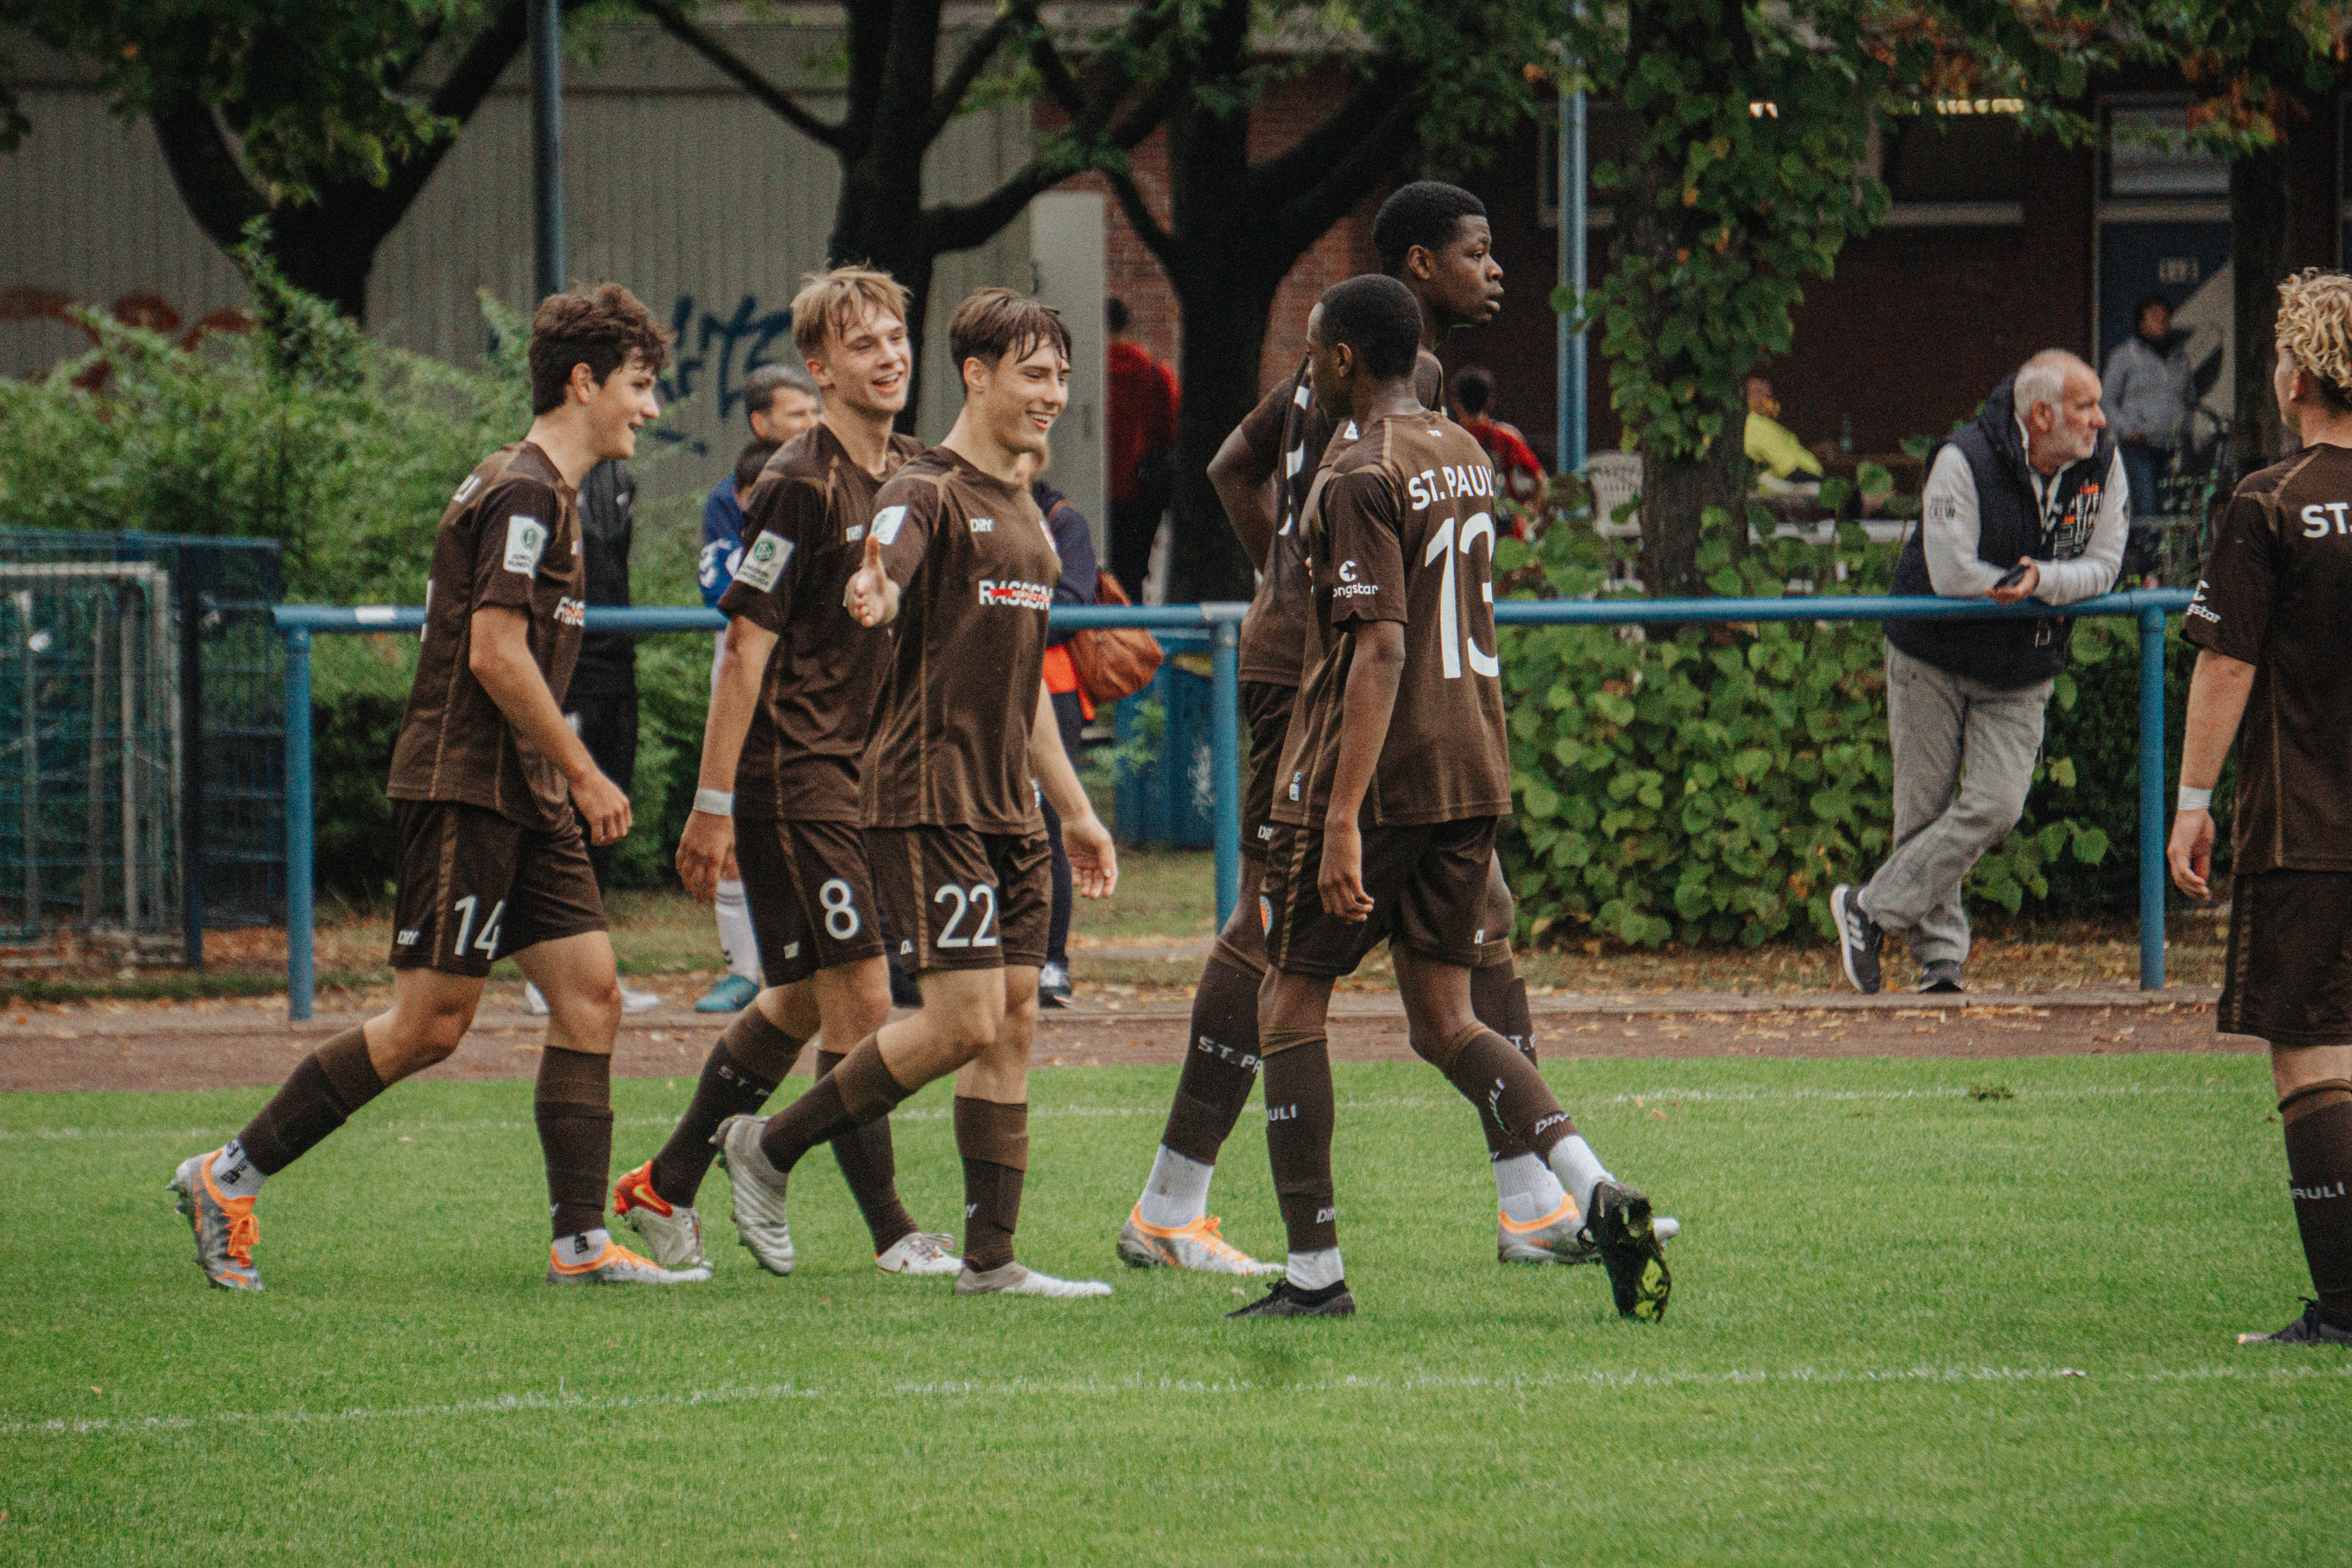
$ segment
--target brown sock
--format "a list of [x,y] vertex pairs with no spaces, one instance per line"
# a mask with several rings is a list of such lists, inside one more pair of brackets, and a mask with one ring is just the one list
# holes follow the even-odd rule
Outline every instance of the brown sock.
[[610,1055],[578,1052],[551,1046],[543,1050],[534,1094],[535,1118],[545,1161],[554,1237],[559,1239],[597,1228],[604,1224],[606,1184],[610,1179],[613,1115],[610,1106]]
[[1014,1261],[1013,1244],[1027,1163],[1027,1105],[992,1102],[957,1096],[954,1100],[954,1125],[957,1144],[964,1170],[966,1189],[964,1259],[967,1269],[982,1273]]
[[[1532,1020],[1525,983],[1517,974],[1514,963],[1503,963],[1475,969],[1471,973],[1472,1014],[1489,1029],[1510,1043],[1532,1065],[1537,1061]],[[1484,1104],[1479,1105],[1480,1122],[1492,1159],[1513,1158],[1529,1152]]]
[[2336,1327],[2352,1330],[2352,1082],[2337,1079],[2308,1085],[2280,1101],[2294,1212],[2314,1288],[2324,1316]]
[[1262,1039],[1269,1158],[1290,1252],[1302,1254],[1338,1246],[1335,1197],[1330,1162],[1336,1110],[1326,1035],[1317,1032],[1268,1031]]
[[703,1068],[693,1097],[667,1142],[652,1161],[651,1182],[656,1194],[670,1204],[690,1205],[716,1153],[711,1139],[720,1123],[732,1115],[758,1113],[791,1068],[804,1043],[774,1025],[754,1005],[746,1007],[716,1042]]
[[[829,1143],[871,1234],[877,1257],[918,1228],[895,1188],[895,1156],[889,1120],[887,1115],[834,1136]],[[847,1058],[845,1054],[821,1050],[815,1058],[818,1079],[827,1079]]]
[[1473,1023],[1450,1039],[1434,1054],[1424,1053],[1465,1097],[1479,1108],[1482,1119],[1503,1127],[1518,1150],[1529,1151],[1548,1159],[1553,1146],[1574,1132],[1574,1125],[1533,1063],[1504,1037],[1482,1023]]
[[1191,1050],[1187,1050],[1161,1141],[1171,1151],[1202,1163],[1213,1164],[1244,1107],[1258,1075],[1258,994],[1263,976],[1236,963],[1221,950],[1210,957],[1194,994],[1190,1026]]
[[254,1166],[265,1176],[273,1175],[329,1136],[386,1087],[369,1057],[362,1028],[354,1026],[330,1038],[299,1062],[279,1090],[238,1136]]
[[788,1173],[810,1150],[841,1133],[881,1118],[914,1091],[898,1084],[881,1058],[877,1036],[869,1036],[802,1098],[769,1120],[761,1138],[761,1148],[777,1171]]

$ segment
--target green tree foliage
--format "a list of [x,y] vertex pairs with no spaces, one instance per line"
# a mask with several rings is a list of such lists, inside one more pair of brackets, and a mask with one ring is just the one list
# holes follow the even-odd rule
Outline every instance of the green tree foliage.
[[2089,67],[2115,53],[2103,40],[2103,6],[2083,0],[2025,7],[1971,0],[1934,6],[1889,6],[1872,0],[1802,0],[1766,8],[1730,0],[1632,0],[1622,7],[1570,8],[1559,54],[1562,81],[1616,98],[1634,126],[1632,157],[1591,171],[1594,186],[1616,195],[1610,274],[1589,296],[1564,289],[1554,304],[1597,324],[1628,447],[1645,453],[1643,580],[1663,597],[1704,592],[1708,574],[1698,562],[1705,520],[1738,517],[1749,478],[1741,446],[1743,376],[1791,342],[1792,314],[1808,279],[1830,276],[1843,245],[1884,216],[1887,195],[1864,167],[1872,116],[1916,112],[1935,97],[2008,96],[2026,100],[2029,125],[2081,136],[2088,127],[2055,103],[2081,89]]

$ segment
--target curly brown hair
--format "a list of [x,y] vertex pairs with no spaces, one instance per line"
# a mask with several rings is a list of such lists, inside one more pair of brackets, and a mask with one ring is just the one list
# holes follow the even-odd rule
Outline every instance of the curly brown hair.
[[536,416],[562,407],[573,366],[585,363],[600,386],[615,370],[637,357],[656,374],[665,367],[671,333],[657,323],[646,307],[625,287],[610,281],[591,287],[577,286],[542,300],[535,312],[528,353],[532,411]]
[[2352,276],[2328,272],[2312,267],[2279,284],[2281,302],[2275,323],[2275,341],[2313,380],[2322,401],[2333,414],[2352,413]]

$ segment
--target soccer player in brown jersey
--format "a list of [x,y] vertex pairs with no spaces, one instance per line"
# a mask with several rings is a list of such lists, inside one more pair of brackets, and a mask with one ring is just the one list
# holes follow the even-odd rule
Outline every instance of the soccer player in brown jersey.
[[2215,831],[2210,800],[2235,736],[2237,765],[2229,938],[2216,1028],[2268,1043],[2285,1147],[2289,1191],[2315,1298],[2300,1317],[2274,1332],[2240,1334],[2239,1343],[2352,1344],[2352,663],[2344,653],[2352,627],[2352,277],[2312,270],[2281,284],[2273,387],[2284,424],[2300,437],[2301,451],[2242,480],[2230,502],[2185,619],[2185,638],[2200,647],[2189,692],[2168,861],[2175,882],[2195,898],[2209,898]]
[[399,858],[392,1009],[328,1040],[299,1065],[279,1091],[227,1146],[183,1162],[171,1184],[195,1232],[198,1263],[215,1286],[257,1290],[255,1200],[264,1185],[392,1084],[447,1058],[469,1026],[493,962],[510,954],[549,1001],[549,1026],[533,1096],[555,1234],[549,1281],[671,1283],[708,1279],[708,1269],[669,1272],[613,1243],[603,1220],[611,1148],[610,1061],[623,1004],[612,949],[574,804],[598,845],[618,842],[631,826],[628,798],[596,765],[560,709],[580,646],[584,574],[576,487],[598,461],[630,458],[637,428],[658,413],[653,390],[669,337],[625,289],[608,284],[551,296],[538,306],[528,352],[534,419],[524,439],[490,456],[457,489],[437,527],[418,667],[394,752],[390,782]]
[[1664,1312],[1670,1286],[1646,1198],[1601,1172],[1532,1062],[1474,1013],[1471,979],[1487,948],[1488,891],[1497,820],[1509,810],[1509,763],[1492,610],[1495,473],[1477,440],[1420,402],[1411,381],[1422,316],[1411,292],[1391,277],[1354,278],[1326,291],[1308,340],[1315,393],[1357,428],[1358,439],[1335,441],[1303,510],[1315,639],[1279,765],[1260,902],[1269,963],[1259,1026],[1270,1155],[1289,1249],[1284,1279],[1235,1317],[1343,1315],[1355,1310],[1339,1255],[1329,1160],[1335,1106],[1325,1029],[1331,989],[1379,941],[1388,940],[1414,1047],[1525,1147],[1545,1159],[1584,1217],[1584,1245],[1606,1264],[1620,1312],[1653,1320]]
[[[794,344],[824,395],[822,419],[769,458],[746,504],[746,548],[719,607],[730,615],[706,728],[697,798],[676,857],[680,877],[695,898],[709,900],[739,859],[767,986],[714,1044],[688,1107],[660,1152],[614,1186],[614,1205],[666,1267],[702,1264],[700,1219],[692,1205],[714,1154],[713,1135],[727,1117],[760,1111],[811,1037],[824,1034],[814,1068],[821,1079],[844,1059],[833,1043],[853,1044],[877,1032],[891,1009],[887,968],[860,826],[859,766],[892,649],[889,632],[860,626],[842,603],[880,486],[922,447],[891,427],[907,397],[911,360],[904,288],[878,270],[845,267],[811,277],[792,303]],[[950,1237],[920,1230],[898,1196],[889,1125],[885,1119],[837,1134],[833,1150],[872,1235],[876,1265],[885,1272],[920,1275],[957,1272]],[[796,1263],[789,1227],[748,1215],[737,1205],[738,1237],[764,1268],[787,1275]]]
[[[1231,433],[1209,469],[1237,534],[1263,575],[1241,634],[1242,710],[1252,741],[1244,803],[1241,897],[1206,965],[1196,991],[1181,1079],[1149,1179],[1118,1238],[1118,1256],[1133,1267],[1161,1265],[1240,1274],[1278,1271],[1226,1244],[1206,1205],[1214,1163],[1257,1077],[1256,1001],[1265,959],[1256,897],[1269,834],[1274,777],[1299,684],[1311,611],[1298,523],[1307,492],[1344,415],[1314,393],[1304,362]],[[1412,383],[1423,407],[1443,408],[1443,370],[1433,350],[1452,330],[1491,322],[1501,307],[1503,269],[1493,257],[1490,224],[1479,198],[1456,185],[1421,181],[1401,188],[1381,205],[1373,234],[1382,270],[1412,290],[1423,322]],[[1497,1258],[1509,1262],[1582,1262],[1592,1256],[1580,1238],[1582,1218],[1543,1160],[1523,1146],[1482,1107],[1479,1113],[1498,1195]],[[1482,960],[1471,980],[1475,1015],[1534,1059],[1533,1032],[1525,987],[1517,976],[1507,940],[1516,911],[1498,864],[1491,868]]]
[[1043,520],[1020,476],[1023,455],[1040,452],[1067,399],[1068,331],[1057,314],[1034,300],[992,288],[964,300],[949,327],[966,399],[944,443],[909,460],[880,490],[844,602],[864,626],[893,627],[896,650],[860,781],[867,850],[883,910],[922,989],[922,1010],[865,1036],[831,1076],[766,1123],[744,1114],[721,1125],[719,1155],[736,1185],[738,1214],[782,1226],[789,1172],[816,1144],[877,1121],[926,1083],[955,1074],[954,1129],[966,1178],[966,1232],[957,1294],[1108,1295],[1108,1285],[1055,1279],[1017,1263],[1013,1243],[1027,1161],[1026,1069],[1050,913],[1050,859],[1036,789],[1056,807],[1078,892],[1107,897],[1116,882],[1116,853],[1066,756],[1042,672],[1047,612],[1059,567]]

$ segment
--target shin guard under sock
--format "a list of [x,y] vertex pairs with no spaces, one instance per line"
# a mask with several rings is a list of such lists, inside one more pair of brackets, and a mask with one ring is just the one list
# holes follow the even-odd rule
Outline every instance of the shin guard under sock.
[[1310,1253],[1337,1247],[1336,1206],[1330,1161],[1336,1107],[1326,1036],[1320,1032],[1269,1032],[1263,1041],[1268,1153],[1290,1254]]
[[2352,1331],[2352,1081],[2328,1080],[2301,1088],[2280,1101],[2294,1207],[2309,1271],[2323,1314],[2333,1326]]
[[882,1118],[914,1091],[897,1083],[881,1057],[877,1036],[869,1036],[843,1058],[840,1064],[799,1100],[770,1119],[761,1137],[761,1147],[777,1172],[788,1173],[810,1150],[841,1133]]
[[264,1176],[274,1175],[341,1127],[349,1117],[382,1092],[385,1087],[368,1053],[363,1030],[356,1026],[331,1037],[299,1064],[278,1093],[247,1126],[237,1139],[254,1168]]
[[[1471,971],[1471,999],[1474,1017],[1513,1047],[1532,1065],[1536,1060],[1533,1025],[1525,983],[1516,973],[1515,965],[1504,962]],[[1505,1161],[1531,1152],[1482,1105],[1480,1122],[1492,1158]]]
[[954,1130],[966,1179],[964,1268],[974,1272],[986,1272],[1015,1261],[1013,1243],[1027,1162],[1027,1105],[993,1102],[957,1096],[953,1104]]
[[609,1181],[614,1116],[610,1107],[610,1055],[577,1052],[551,1046],[543,1050],[534,1094],[534,1113],[546,1166],[553,1236],[558,1238],[587,1233],[603,1226],[606,1189]]
[[[877,1257],[918,1228],[895,1188],[895,1156],[889,1120],[887,1115],[835,1135],[829,1142],[857,1206],[869,1227]],[[815,1060],[818,1079],[827,1079],[847,1058],[845,1054],[820,1050]]]
[[691,1205],[716,1152],[710,1140],[719,1125],[730,1116],[758,1113],[791,1068],[804,1043],[769,1021],[755,1005],[745,1008],[713,1046],[688,1105],[664,1146],[652,1161],[651,1180],[656,1194],[672,1205]]
[[1263,976],[1235,963],[1221,951],[1211,955],[1193,997],[1187,1050],[1161,1142],[1166,1147],[1202,1164],[1213,1165],[1244,1107],[1259,1070],[1257,1000]]

